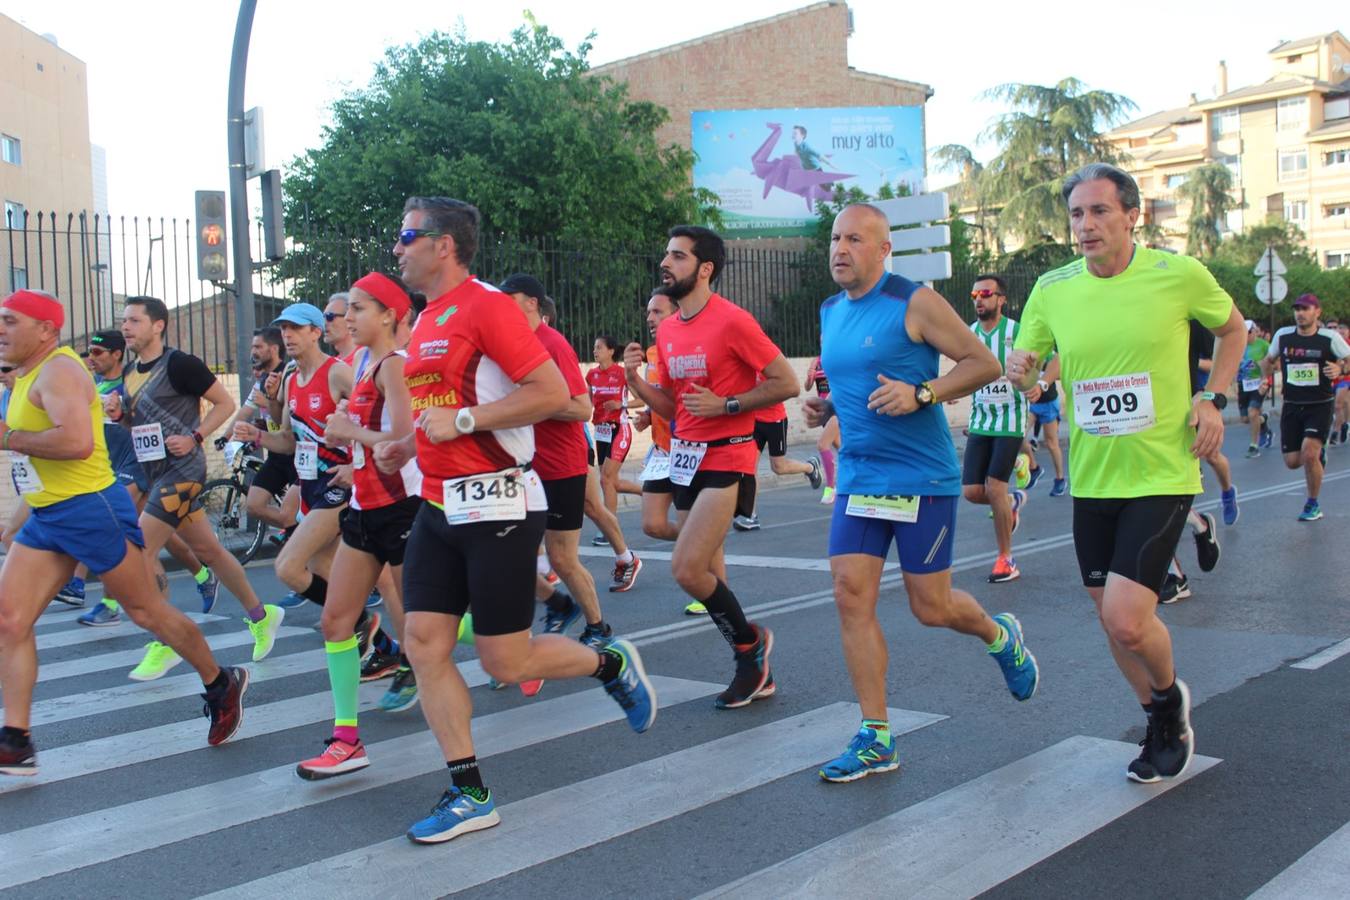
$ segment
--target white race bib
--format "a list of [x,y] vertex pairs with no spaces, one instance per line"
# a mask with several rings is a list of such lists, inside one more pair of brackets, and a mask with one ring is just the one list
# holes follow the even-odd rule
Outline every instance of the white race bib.
[[1006,377],[1000,377],[999,379],[980,388],[974,395],[974,400],[981,403],[990,404],[1002,404],[1012,402],[1014,395],[1014,389]]
[[514,468],[494,473],[487,473],[459,479],[446,479],[443,484],[443,500],[446,519],[452,525],[486,521],[522,521],[528,511],[547,509],[542,483],[535,472]]
[[597,441],[606,442],[611,442],[613,438],[615,427],[613,423],[601,423],[595,425],[595,437]]
[[657,481],[670,478],[671,469],[671,457],[666,451],[653,447],[649,453],[646,463],[640,475],[640,481]]
[[919,496],[900,496],[850,495],[846,511],[847,515],[865,518],[872,518],[904,523],[912,523],[917,521],[919,509]]
[[10,459],[13,478],[18,489],[21,494],[29,494],[38,493],[44,491],[44,486],[33,465],[28,455],[10,451]]
[[294,459],[295,469],[300,480],[314,481],[318,479],[318,443],[311,441],[297,441]]
[[1074,422],[1086,434],[1101,436],[1115,436],[1141,432],[1155,425],[1156,417],[1152,394],[1150,372],[1137,373],[1076,381],[1073,386]]
[[1288,364],[1286,371],[1286,382],[1291,385],[1305,387],[1315,387],[1319,384],[1320,378],[1319,366],[1315,363]]
[[166,452],[161,424],[156,423],[135,426],[131,429],[134,453],[137,461],[143,463],[166,459]]
[[696,473],[708,449],[708,443],[687,442],[676,438],[672,438],[669,467],[669,477],[673,484],[688,486]]
[[[353,467],[357,469],[363,468],[365,464],[365,447],[360,441],[354,441],[351,448],[352,452]],[[359,416],[355,414],[349,414],[350,419],[359,427],[362,427]]]
[[1241,380],[1241,389],[1245,392],[1254,392],[1259,390],[1263,380],[1260,376],[1253,378],[1245,378]]

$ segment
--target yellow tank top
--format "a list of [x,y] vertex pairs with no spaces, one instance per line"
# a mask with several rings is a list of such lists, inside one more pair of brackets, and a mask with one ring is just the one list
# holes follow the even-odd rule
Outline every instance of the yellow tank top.
[[[116,482],[110,466],[102,423],[102,405],[98,393],[94,390],[89,409],[89,425],[93,434],[93,452],[88,458],[77,460],[51,460],[34,457],[23,457],[10,451],[11,465],[27,466],[31,473],[29,478],[20,477],[20,486],[41,484],[41,490],[24,490],[23,499],[34,508],[45,507],[77,496],[101,491]],[[33,432],[43,431],[53,426],[47,412],[28,401],[28,393],[43,367],[58,355],[67,356],[83,368],[83,362],[74,351],[67,347],[59,347],[27,373],[17,378],[12,389],[7,418],[7,425],[14,430]]]

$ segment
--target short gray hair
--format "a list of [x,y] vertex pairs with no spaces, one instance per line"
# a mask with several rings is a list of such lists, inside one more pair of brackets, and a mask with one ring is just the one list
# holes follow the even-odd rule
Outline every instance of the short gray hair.
[[1110,180],[1115,186],[1123,209],[1128,210],[1141,208],[1141,198],[1137,184],[1131,175],[1116,166],[1104,163],[1092,163],[1082,167],[1064,179],[1061,189],[1062,197],[1067,206],[1070,195],[1075,188],[1084,182],[1096,180]]
[[454,198],[413,196],[407,199],[403,210],[405,214],[412,211],[422,211],[425,215],[423,221],[439,234],[450,236],[455,242],[457,263],[466,268],[470,266],[477,252],[481,217],[478,209],[470,204]]
[[330,295],[327,302],[331,303],[335,301],[340,301],[346,305],[350,305],[350,297],[348,292],[342,291],[340,292],[336,292]]

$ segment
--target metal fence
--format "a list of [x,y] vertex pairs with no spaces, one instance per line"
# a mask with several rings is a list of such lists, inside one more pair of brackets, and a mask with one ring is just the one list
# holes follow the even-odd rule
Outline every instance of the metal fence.
[[[24,212],[21,221],[0,221],[0,268],[6,293],[26,286],[45,290],[64,300],[69,314],[62,335],[71,345],[83,350],[92,331],[118,327],[125,297],[144,293],[164,299],[171,311],[167,342],[202,358],[218,372],[236,371],[234,301],[231,286],[202,279],[197,276],[193,230],[188,219]],[[494,283],[513,272],[526,272],[540,278],[558,305],[561,330],[568,335],[582,360],[590,358],[594,337],[605,333],[624,341],[645,339],[645,305],[655,285],[662,247],[632,248],[564,246],[550,238],[525,239],[497,236],[483,239],[474,266],[475,275]],[[735,242],[728,245],[728,260],[717,287],[720,292],[750,311],[787,356],[815,356],[819,345],[819,303],[834,290],[823,249],[779,250]],[[320,304],[370,270],[395,271],[392,236],[370,233],[301,233],[289,235],[285,260],[257,265],[252,275],[258,324],[270,322],[286,303],[302,300]],[[961,270],[935,285],[967,322],[974,317],[968,290],[978,272]],[[1010,313],[1019,309],[1038,273],[1027,270],[1004,273],[1010,284]],[[262,243],[260,230],[252,236],[256,258]]]

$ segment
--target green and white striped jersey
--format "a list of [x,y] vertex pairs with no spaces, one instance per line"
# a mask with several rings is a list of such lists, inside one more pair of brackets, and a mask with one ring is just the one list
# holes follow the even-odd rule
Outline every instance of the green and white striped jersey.
[[[1025,434],[1027,405],[1024,395],[1013,387],[1006,377],[1001,378],[981,388],[973,394],[969,428],[971,434],[1021,437]],[[971,330],[997,358],[1002,368],[1006,369],[1006,357],[1013,347],[1020,328],[1019,323],[1002,315],[998,323],[990,333],[984,331],[978,319],[971,324]]]

